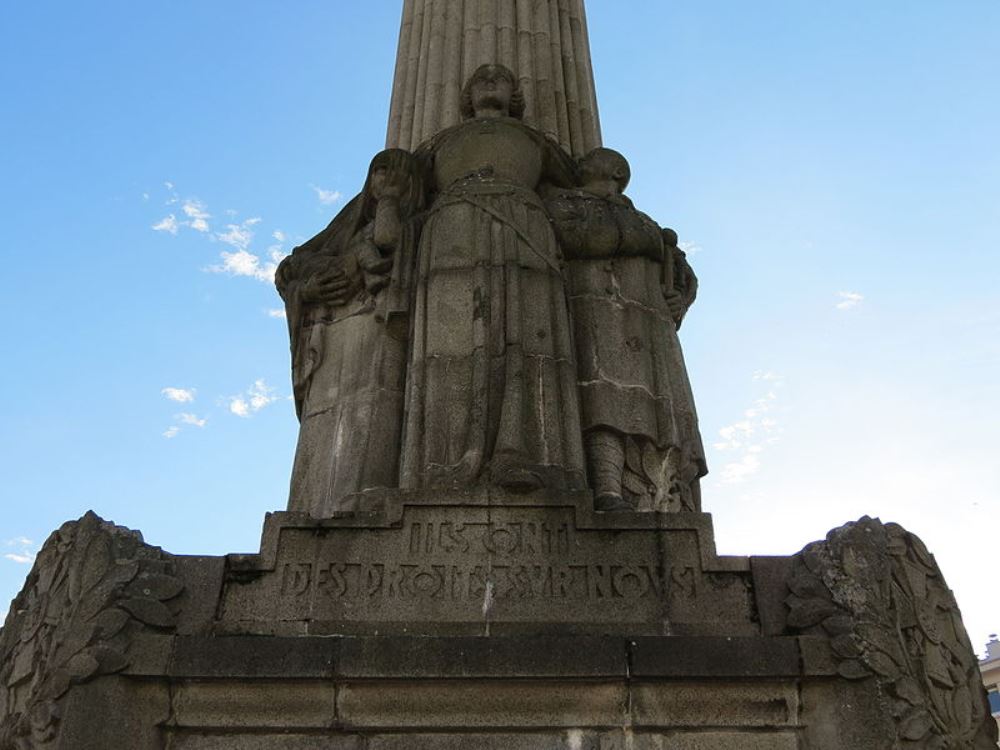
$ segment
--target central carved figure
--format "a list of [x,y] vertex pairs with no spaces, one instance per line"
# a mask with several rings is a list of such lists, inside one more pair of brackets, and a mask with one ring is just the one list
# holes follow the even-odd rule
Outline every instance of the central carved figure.
[[463,123],[441,133],[416,151],[427,172],[433,201],[419,243],[401,475],[401,487],[467,486],[484,481],[516,489],[585,487],[573,351],[559,249],[539,193],[547,185],[572,185],[573,163],[559,147],[520,121],[524,105],[513,73],[500,65],[486,65],[477,70],[462,92]]

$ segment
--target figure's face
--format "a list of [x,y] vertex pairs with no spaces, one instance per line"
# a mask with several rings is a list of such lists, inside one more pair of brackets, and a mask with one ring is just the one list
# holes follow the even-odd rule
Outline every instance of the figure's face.
[[595,158],[583,163],[581,173],[581,180],[586,191],[602,197],[610,197],[623,193],[616,175],[616,164],[604,159]]
[[385,188],[388,178],[388,169],[385,167],[379,167],[372,172],[370,179],[370,189],[373,196],[376,200],[380,200],[384,196]]
[[499,68],[488,68],[481,73],[472,84],[471,91],[473,109],[477,112],[489,109],[499,109],[508,113],[513,92],[513,85]]

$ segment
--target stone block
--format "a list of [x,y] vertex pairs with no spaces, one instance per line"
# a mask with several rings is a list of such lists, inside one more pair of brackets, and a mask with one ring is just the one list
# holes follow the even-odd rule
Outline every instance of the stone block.
[[185,678],[323,678],[332,676],[340,639],[325,638],[293,637],[220,636],[216,637],[180,637],[176,639],[170,670],[170,676]]
[[601,741],[600,750],[797,750],[799,746],[795,731],[775,732],[739,731],[710,731],[706,732],[672,732],[661,735],[636,735],[631,744]]
[[879,694],[875,680],[869,679],[858,682],[835,680],[807,683],[802,689],[802,722],[805,727],[804,734],[809,750],[841,750],[845,748],[863,748],[867,750],[891,750],[896,747],[897,736],[894,721],[884,699]]
[[569,637],[469,637],[448,638],[387,636],[370,638],[345,638],[341,640],[336,675],[347,678],[452,678],[485,677],[513,678],[542,677],[625,678],[628,670],[625,639],[589,636]]
[[337,715],[344,726],[352,728],[387,728],[400,729],[432,727],[438,730],[452,728],[590,726],[619,725],[625,718],[627,694],[624,684],[593,682],[539,682],[509,681],[489,683],[470,681],[429,681],[413,682],[389,681],[374,683],[359,682],[346,684],[338,690]]
[[762,634],[766,636],[781,635],[785,630],[788,608],[784,600],[790,595],[787,582],[789,577],[791,558],[772,556],[752,556],[750,561],[756,610],[760,622]]
[[764,682],[708,681],[695,683],[662,682],[634,684],[631,691],[632,720],[636,727],[659,727],[670,728],[693,727],[789,727],[797,725],[799,714],[799,700],[796,682]]
[[794,677],[800,674],[800,656],[796,638],[699,637],[639,637],[630,640],[631,675],[635,677]]
[[366,750],[468,750],[472,747],[476,750],[553,750],[598,750],[592,746],[573,746],[565,732],[534,733],[521,733],[503,732],[486,734],[476,733],[379,734],[369,738]]
[[195,733],[170,733],[165,750],[278,750],[358,750],[366,750],[366,742],[364,738],[355,735],[345,736],[333,736],[326,734],[250,734],[236,733],[216,734],[199,732]]
[[247,729],[253,728],[326,729],[335,723],[335,688],[332,683],[287,681],[244,681],[240,682],[204,681],[185,681],[176,686],[173,693],[173,722],[179,727],[214,728],[228,727]]
[[802,658],[802,668],[804,674],[812,676],[833,676],[838,674],[836,657],[832,650],[830,640],[823,636],[803,636],[799,639],[799,647]]
[[160,726],[167,721],[170,714],[169,690],[166,684],[127,679],[122,677],[103,677],[89,683],[76,686],[70,691],[62,708],[62,721],[52,750],[83,750],[88,749],[127,750],[162,750]]
[[176,631],[182,635],[209,633],[218,610],[219,600],[222,590],[225,562],[225,557],[185,556],[172,556],[178,577],[184,582],[184,590],[179,600],[179,613]]

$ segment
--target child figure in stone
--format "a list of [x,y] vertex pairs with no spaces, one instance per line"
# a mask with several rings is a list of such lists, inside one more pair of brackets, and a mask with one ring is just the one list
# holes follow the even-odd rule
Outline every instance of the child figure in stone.
[[707,472],[693,398],[675,328],[685,312],[684,297],[675,289],[673,248],[664,246],[663,231],[651,218],[636,210],[623,192],[631,176],[627,161],[616,151],[599,147],[580,160],[579,188],[552,193],[546,204],[566,259],[568,294],[575,342],[582,425],[589,480],[598,510],[700,511],[698,479]]

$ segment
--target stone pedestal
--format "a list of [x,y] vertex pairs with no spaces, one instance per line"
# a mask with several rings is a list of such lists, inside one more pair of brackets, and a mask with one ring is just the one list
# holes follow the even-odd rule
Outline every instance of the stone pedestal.
[[[865,519],[790,558],[722,558],[715,553],[709,516],[702,514],[594,513],[587,493],[519,495],[486,490],[478,493],[382,493],[354,497],[355,509],[323,521],[284,512],[266,517],[261,553],[220,558],[172,556],[142,543],[140,535],[88,515],[52,534],[0,634],[0,750],[92,748],[142,750],[404,750],[467,748],[543,750],[772,750],[854,748],[988,748],[996,729],[962,665],[974,656],[925,607],[911,624],[898,602],[890,608],[899,623],[931,633],[916,661],[917,643],[876,629],[863,602],[866,572],[844,575],[842,551],[849,545],[854,566],[878,575],[878,561],[910,560],[914,542],[900,547],[898,529]],[[910,582],[938,607],[936,569],[903,563]],[[844,598],[839,581],[854,582],[851,596]]]

